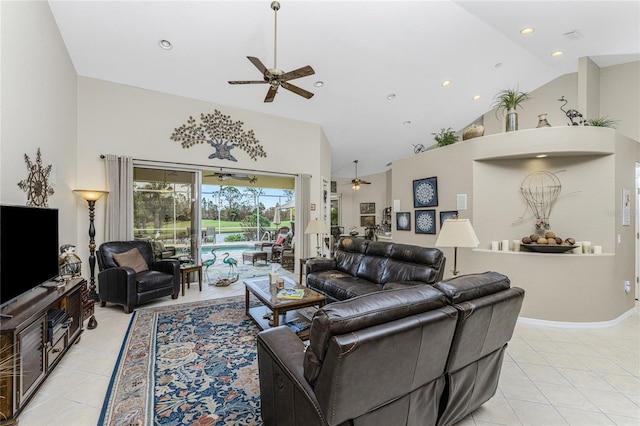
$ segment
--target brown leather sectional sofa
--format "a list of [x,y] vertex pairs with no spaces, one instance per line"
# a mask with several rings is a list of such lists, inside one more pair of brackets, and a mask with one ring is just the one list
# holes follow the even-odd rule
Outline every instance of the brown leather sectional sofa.
[[444,254],[439,249],[354,238],[345,237],[338,242],[333,259],[315,258],[306,261],[306,272],[307,286],[325,295],[328,302],[348,299],[360,295],[397,288],[403,288],[427,284],[434,284],[442,279],[446,260]]
[[258,354],[262,416],[266,426],[306,425],[451,425],[463,418],[493,396],[496,392],[503,356],[514,329],[524,296],[523,289],[512,287],[508,278],[496,272],[466,275],[428,285],[418,285],[375,292],[329,304],[318,310],[313,318],[307,347],[286,325],[261,332],[258,336]]

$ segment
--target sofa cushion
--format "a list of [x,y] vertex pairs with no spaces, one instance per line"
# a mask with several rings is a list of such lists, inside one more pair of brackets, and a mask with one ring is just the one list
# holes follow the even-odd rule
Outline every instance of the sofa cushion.
[[476,299],[505,290],[510,288],[510,282],[509,278],[496,272],[487,272],[483,273],[464,275],[435,283],[434,287],[444,293],[450,304],[456,304],[461,303],[469,300]]
[[149,268],[147,263],[137,248],[133,248],[129,250],[121,253],[117,253],[113,254],[113,257],[118,266],[123,267],[129,267],[133,269],[137,273],[148,270]]
[[355,277],[344,272],[334,270],[318,272],[308,276],[307,286],[317,290],[334,299],[340,300],[344,300],[358,296],[382,290],[384,288],[379,284],[371,283],[370,281]]
[[309,338],[310,343],[305,355],[304,372],[306,379],[313,384],[320,370],[330,340],[335,336],[357,331],[369,327],[407,317],[417,313],[432,310],[446,305],[446,299],[442,293],[429,286],[420,286],[406,289],[397,289],[381,292],[376,292],[329,304],[318,310],[313,318]]

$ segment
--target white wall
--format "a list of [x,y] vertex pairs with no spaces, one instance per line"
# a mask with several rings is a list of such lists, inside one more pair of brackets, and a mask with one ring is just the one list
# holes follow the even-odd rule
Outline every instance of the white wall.
[[[0,202],[7,204],[26,205],[28,195],[16,185],[28,176],[28,171],[24,158],[26,153],[34,164],[40,147],[43,167],[54,165],[52,186],[55,192],[48,200],[48,206],[59,209],[60,242],[86,246],[88,242],[88,225],[78,239],[76,224],[79,207],[84,209],[83,216],[88,216],[86,202],[77,198],[71,191],[77,187],[76,171],[78,162],[76,154],[76,96],[76,74],[47,3],[43,1],[1,1],[0,5],[1,17],[1,68],[0,169]],[[37,229],[31,234],[25,229],[26,236],[31,235],[37,241]]]

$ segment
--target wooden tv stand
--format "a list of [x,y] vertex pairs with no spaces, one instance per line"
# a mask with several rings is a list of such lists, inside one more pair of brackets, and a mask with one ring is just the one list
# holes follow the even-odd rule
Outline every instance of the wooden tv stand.
[[[37,287],[21,296],[2,308],[3,318],[0,318],[0,367],[0,405],[0,425],[17,423],[17,417],[47,377],[72,345],[78,341],[83,330],[83,318],[88,294],[86,281],[82,277],[61,282],[58,288]],[[54,309],[65,309],[70,320],[67,328],[58,327],[49,341],[47,313]],[[9,367],[9,372],[4,374],[5,366]]]

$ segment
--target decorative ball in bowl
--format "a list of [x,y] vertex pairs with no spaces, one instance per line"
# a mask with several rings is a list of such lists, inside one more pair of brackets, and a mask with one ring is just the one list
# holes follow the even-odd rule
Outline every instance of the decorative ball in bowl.
[[521,246],[530,251],[545,253],[564,253],[577,247],[575,244],[575,239],[571,238],[571,237],[564,239],[558,236],[552,231],[548,231],[543,235],[533,234],[523,237],[521,241]]

